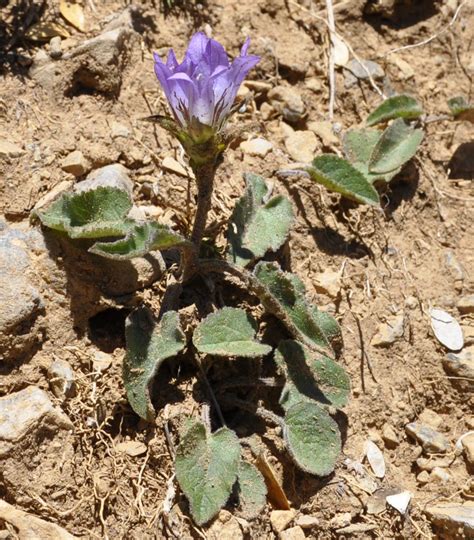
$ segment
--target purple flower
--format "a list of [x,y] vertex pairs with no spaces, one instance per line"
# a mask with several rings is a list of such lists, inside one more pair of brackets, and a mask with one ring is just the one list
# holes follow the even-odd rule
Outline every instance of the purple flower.
[[259,56],[247,55],[249,39],[243,45],[240,56],[230,63],[224,48],[221,44],[214,40],[206,37],[201,31],[192,36],[182,64],[178,63],[174,51],[170,50],[165,64],[156,53],[154,54],[156,75],[164,91],[174,116],[180,127],[196,134],[203,134],[203,126],[212,127],[212,132],[217,132],[223,127],[229,115],[239,88],[246,75],[260,60]]

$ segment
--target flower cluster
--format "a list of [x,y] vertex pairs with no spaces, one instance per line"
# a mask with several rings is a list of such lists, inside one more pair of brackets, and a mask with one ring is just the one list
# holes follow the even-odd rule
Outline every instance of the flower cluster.
[[254,67],[260,59],[258,56],[247,54],[249,39],[243,45],[240,56],[230,63],[226,51],[221,44],[199,32],[192,37],[182,63],[177,61],[174,51],[170,50],[165,63],[154,53],[156,75],[165,93],[174,117],[180,128],[184,130],[197,142],[202,142],[211,137],[222,129],[230,113],[240,86],[250,69]]

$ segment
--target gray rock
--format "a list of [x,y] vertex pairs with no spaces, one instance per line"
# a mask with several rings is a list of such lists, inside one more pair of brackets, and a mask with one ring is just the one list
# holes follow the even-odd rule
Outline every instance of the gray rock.
[[460,282],[464,281],[464,271],[461,265],[456,258],[453,252],[449,250],[445,254],[445,265],[448,270],[455,281],[460,281]]
[[42,327],[38,318],[43,309],[43,301],[39,292],[29,279],[28,274],[31,270],[30,266],[31,262],[27,251],[22,245],[26,246],[29,239],[29,235],[18,230],[5,227],[0,232],[0,281],[2,285],[0,289],[0,360],[20,359],[29,353],[34,346],[42,339]]
[[7,455],[14,447],[16,443],[28,434],[37,429],[44,428],[53,430],[64,429],[69,430],[73,429],[73,425],[69,419],[61,410],[54,407],[46,392],[34,386],[30,386],[18,392],[0,398],[0,457]]
[[[360,62],[354,59],[353,59],[344,67],[345,83],[345,87],[349,88],[355,85],[358,80],[365,80],[369,78],[369,74],[375,80],[383,79],[385,74],[383,68],[375,62],[368,60],[363,60]],[[363,66],[365,66],[365,70]]]
[[124,55],[129,41],[134,32],[126,27],[121,27],[108,31],[96,37],[86,41],[68,53],[63,55],[64,60],[74,60],[74,67],[72,77],[74,84],[103,93],[118,94],[121,84],[121,75],[125,60]]
[[112,164],[92,171],[88,175],[86,179],[78,183],[74,187],[74,191],[78,193],[94,189],[98,187],[113,187],[124,190],[131,195],[133,190],[133,183],[130,178],[128,171],[122,164]]
[[445,534],[444,538],[456,539],[469,538],[474,538],[474,501],[468,501],[463,504],[457,503],[440,503],[431,506],[427,506],[424,510],[433,525],[437,528],[441,529]]
[[49,54],[52,59],[56,60],[62,57],[63,51],[62,52],[61,37],[59,36],[55,36],[50,40],[49,47]]
[[470,392],[474,391],[474,347],[468,347],[457,353],[448,353],[443,359],[443,367],[448,374],[454,377],[451,381],[453,385],[458,387],[463,390]]
[[61,399],[69,398],[74,396],[76,392],[75,377],[74,373],[70,365],[66,360],[57,359],[53,361],[48,370],[49,381],[51,389],[55,396]]
[[283,118],[290,123],[296,123],[303,119],[306,113],[305,106],[300,94],[294,87],[282,86],[277,86],[269,91],[268,96],[270,103],[276,111],[282,114]]
[[414,438],[422,445],[423,449],[426,453],[445,453],[449,448],[449,442],[442,434],[431,428],[417,422],[406,424],[405,429],[408,434]]
[[86,89],[116,96],[120,90],[122,79],[122,73],[128,57],[128,44],[131,38],[136,34],[130,27],[121,26],[88,40],[54,60],[41,49],[35,56],[29,71],[30,77],[47,90],[54,90],[59,88],[65,93]]

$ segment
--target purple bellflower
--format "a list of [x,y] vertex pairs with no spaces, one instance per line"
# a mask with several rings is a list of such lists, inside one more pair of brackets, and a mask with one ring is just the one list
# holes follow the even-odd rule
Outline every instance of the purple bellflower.
[[179,130],[196,143],[204,143],[222,130],[230,114],[239,88],[247,74],[259,61],[260,57],[247,54],[250,39],[247,39],[241,50],[241,54],[230,63],[224,47],[216,41],[207,37],[201,32],[197,32],[191,39],[182,64],[178,63],[174,52],[171,48],[165,63],[154,53],[155,72],[168,101]]

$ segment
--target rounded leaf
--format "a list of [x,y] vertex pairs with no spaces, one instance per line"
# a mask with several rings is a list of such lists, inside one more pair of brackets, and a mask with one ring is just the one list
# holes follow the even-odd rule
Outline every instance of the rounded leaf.
[[341,438],[339,428],[337,424],[323,407],[315,403],[301,402],[290,407],[286,413],[284,435],[288,449],[295,463],[304,471],[319,476],[326,476],[333,472],[335,464],[341,449]]

